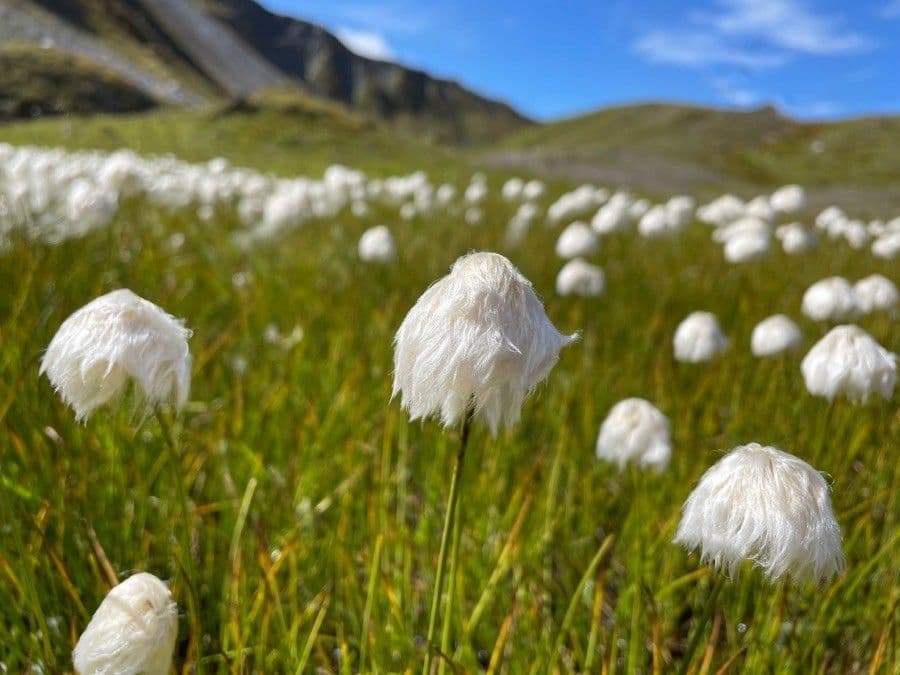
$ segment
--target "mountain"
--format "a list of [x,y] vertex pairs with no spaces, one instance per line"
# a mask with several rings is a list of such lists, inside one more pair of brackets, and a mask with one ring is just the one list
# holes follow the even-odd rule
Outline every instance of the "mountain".
[[745,194],[799,180],[798,176],[829,198],[849,187],[866,199],[856,188],[862,186],[874,191],[871,198],[887,198],[893,203],[900,203],[896,176],[900,175],[900,117],[864,118],[825,123],[804,123],[789,118],[770,106],[743,112],[674,104],[652,103],[608,108],[588,114],[526,129],[505,137],[480,156],[482,160],[495,167],[531,170],[548,175],[622,186],[663,194],[681,192],[710,194],[727,190]]
[[473,93],[458,83],[433,77],[422,71],[359,56],[345,47],[337,38],[320,26],[269,12],[253,0],[0,0],[0,43],[24,41],[55,46],[95,60],[163,103],[184,105],[217,98],[245,98],[271,87],[295,86],[312,95],[326,98],[425,138],[467,144],[496,139],[509,132],[530,126],[532,122],[507,105]]

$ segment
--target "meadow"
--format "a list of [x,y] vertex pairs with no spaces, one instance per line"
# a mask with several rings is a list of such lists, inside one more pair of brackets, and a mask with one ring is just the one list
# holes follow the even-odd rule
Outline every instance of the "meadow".
[[[561,263],[552,252],[560,228],[535,223],[520,246],[505,245],[506,224],[515,209],[498,196],[507,174],[488,171],[483,224],[470,226],[453,206],[403,221],[394,209],[375,204],[367,215],[317,219],[246,249],[230,242],[236,215],[221,208],[206,222],[190,209],[170,213],[139,198],[124,200],[112,225],[54,246],[18,238],[0,258],[0,522],[0,671],[66,673],[76,639],[109,588],[133,571],[149,571],[168,581],[179,607],[177,672],[419,672],[456,436],[433,421],[410,423],[391,393],[393,335],[418,296],[468,250],[502,251],[530,279],[558,329],[582,334],[524,408],[520,425],[493,438],[478,424],[472,431],[462,482],[462,526],[446,672],[533,673],[897,673],[900,605],[900,413],[895,402],[874,397],[863,405],[812,397],[805,389],[799,366],[802,354],[829,329],[799,315],[806,287],[829,274],[855,280],[876,272],[897,279],[897,264],[833,241],[796,258],[775,247],[764,260],[741,265],[726,263],[707,226],[695,222],[674,238],[646,240],[633,230],[604,237],[594,261],[605,270],[607,291],[599,298],[557,297],[553,283]],[[844,541],[847,570],[824,586],[789,581],[771,585],[749,564],[727,580],[672,543],[684,500],[705,470],[729,449],[753,440],[799,455],[828,476]],[[223,155],[235,164],[286,175],[318,175],[330,162],[343,161],[374,176],[419,169],[462,190],[476,167],[461,153],[423,151],[367,131],[293,132],[277,112],[197,120],[168,113],[134,119],[44,122],[0,128],[0,141],[107,148],[133,144],[142,154],[172,152],[192,162]],[[65,317],[93,298],[116,288],[128,288],[187,321],[194,364],[190,400],[183,413],[146,414],[136,402],[113,406],[80,425],[37,371],[42,352]],[[593,452],[599,426],[614,403],[630,395],[649,399],[672,420],[673,461],[665,472],[625,470],[598,461]],[[711,363],[690,365],[673,360],[672,336],[679,321],[697,308],[715,312],[732,343],[729,351]],[[801,353],[760,360],[750,354],[750,332],[758,321],[779,311],[797,320],[805,334]],[[390,225],[399,259],[385,266],[364,265],[356,253],[360,233],[379,222]],[[900,352],[896,319],[881,312],[856,321],[886,348]],[[550,182],[544,207],[573,184]],[[271,326],[299,337],[295,344],[273,339]],[[712,612],[706,612],[708,597],[717,583],[723,584]],[[687,643],[700,630],[697,649]]]

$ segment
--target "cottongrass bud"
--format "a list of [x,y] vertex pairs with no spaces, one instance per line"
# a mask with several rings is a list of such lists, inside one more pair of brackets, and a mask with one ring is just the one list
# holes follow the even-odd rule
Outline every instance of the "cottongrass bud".
[[600,248],[599,238],[587,224],[579,220],[568,225],[561,233],[556,244],[556,253],[560,258],[567,259],[590,256],[596,253]]
[[125,289],[119,289],[97,298],[75,312],[65,320],[51,341],[43,357],[39,372],[46,375],[61,398],[75,411],[77,419],[85,420],[98,408],[120,395],[130,379],[135,379],[149,405],[171,401],[180,409],[187,400],[190,384],[191,358],[187,342],[192,333],[183,323],[152,303]]
[[896,285],[889,279],[879,274],[873,274],[856,282],[853,288],[856,296],[860,311],[865,314],[880,311],[892,311],[897,307],[900,296]]
[[763,357],[775,355],[798,348],[802,340],[802,333],[797,324],[784,314],[776,314],[761,321],[754,327],[751,337],[751,350],[754,356]]
[[660,470],[667,468],[671,455],[671,444],[669,422],[665,415],[649,402],[639,398],[628,398],[619,402],[613,407],[600,428],[596,446],[597,458],[618,464],[620,470],[630,461],[635,461],[643,467],[650,467]]
[[842,394],[851,400],[865,400],[873,393],[879,393],[886,401],[892,398],[897,376],[897,356],[884,348],[867,332],[855,325],[842,325],[834,328],[812,347],[801,363],[801,369],[808,392],[832,400],[838,395]]
[[828,580],[844,568],[840,529],[832,510],[829,487],[821,474],[799,458],[775,448],[752,443],[732,450],[706,472],[683,506],[682,517],[674,541],[691,551],[699,549],[702,561],[734,575],[742,561],[751,560],[773,582],[787,575],[799,579]]
[[510,428],[518,421],[523,400],[548,374],[557,361],[560,350],[578,337],[561,335],[549,320],[529,281],[503,255],[487,252],[474,252],[457,259],[448,275],[431,285],[408,312],[395,337],[393,396],[401,393],[402,405],[413,420],[435,415],[440,417],[445,426],[452,426],[461,419],[470,405],[494,434],[501,423]]
[[577,258],[565,264],[558,273],[556,280],[556,289],[558,294],[563,296],[574,295],[584,297],[596,297],[602,295],[605,287],[605,277],[602,268]]
[[384,225],[377,225],[366,230],[362,235],[358,243],[358,252],[360,259],[366,262],[384,264],[391,262],[397,257],[396,248],[394,239],[389,229]]
[[699,311],[692,313],[681,322],[677,328],[673,338],[674,355],[676,360],[687,363],[697,363],[711,360],[717,355],[727,350],[728,346],[728,340],[723,334],[715,315],[709,312]]
[[113,588],[99,606],[75,647],[72,656],[75,671],[80,675],[92,675],[100,673],[121,674],[166,675],[169,671],[177,635],[177,608],[168,587],[154,575],[147,573],[137,573]]
[[855,317],[859,312],[858,301],[852,285],[844,277],[832,276],[821,280],[811,285],[806,291],[802,299],[801,310],[808,318],[817,321],[840,321]]

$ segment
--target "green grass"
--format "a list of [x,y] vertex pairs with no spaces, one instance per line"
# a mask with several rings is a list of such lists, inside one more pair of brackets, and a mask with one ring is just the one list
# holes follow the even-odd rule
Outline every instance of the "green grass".
[[[486,225],[472,229],[450,214],[406,223],[379,209],[362,222],[347,216],[310,225],[246,254],[227,244],[228,214],[210,224],[129,202],[112,229],[54,247],[16,243],[0,263],[0,521],[0,659],[9,671],[63,672],[70,667],[70,649],[113,580],[143,569],[170,580],[179,608],[178,672],[419,672],[456,433],[431,422],[410,424],[390,395],[393,334],[417,296],[469,248],[501,250],[508,208],[494,198],[486,206]],[[895,402],[829,403],[805,393],[797,356],[758,361],[749,355],[749,331],[759,319],[779,311],[799,319],[800,298],[807,285],[825,275],[897,274],[890,264],[833,243],[802,259],[775,252],[765,261],[742,267],[728,265],[701,225],[672,241],[645,241],[632,234],[609,237],[598,258],[607,273],[608,291],[600,300],[561,299],[553,294],[555,232],[536,225],[523,247],[507,252],[543,297],[550,317],[563,330],[583,333],[524,409],[520,427],[493,440],[480,425],[472,432],[463,479],[461,536],[452,622],[452,658],[462,673],[492,664],[492,672],[675,672],[696,618],[703,610],[715,577],[671,542],[682,503],[702,473],[726,449],[752,440],[777,445],[830,474],[848,565],[846,573],[821,589],[802,584],[771,588],[749,565],[735,581],[726,581],[693,663],[693,672],[896,673],[900,415]],[[81,427],[36,371],[40,354],[64,318],[87,301],[116,287],[128,287],[188,321],[195,364],[191,402],[167,435],[155,417],[145,419],[127,406],[99,412]],[[428,167],[435,175],[462,176],[472,170],[452,157],[392,144],[388,136],[323,132],[311,141],[280,112],[212,119],[205,113],[0,128],[0,139],[82,146],[132,144],[144,152],[176,151],[193,160],[219,155],[281,173],[316,172],[325,162],[362,160],[373,172]],[[664,474],[619,472],[593,458],[598,426],[613,403],[629,395],[650,398],[671,418],[675,445],[671,467]],[[688,366],[672,361],[671,337],[678,322],[695,308],[715,311],[734,343],[729,354],[709,365]],[[366,268],[356,260],[356,240],[365,227],[383,221],[392,225],[401,259],[387,268]],[[876,315],[860,322],[886,347],[900,351],[895,321]],[[265,327],[274,321],[285,333],[300,324],[305,338],[289,352],[264,342]],[[802,321],[808,347],[827,327]],[[173,231],[187,234],[185,248],[173,252],[166,243]],[[232,283],[239,272],[252,280],[242,289]]]
[[[740,192],[773,188],[787,183],[801,181],[810,188],[895,188],[900,165],[900,154],[897,150],[900,133],[900,118],[865,118],[826,123],[801,123],[782,116],[772,108],[741,112],[671,104],[644,104],[607,108],[594,113],[530,128],[504,138],[489,153],[526,152],[540,158],[562,158],[571,165],[631,171],[633,185],[647,184],[647,166],[663,173],[691,176],[695,189],[732,189]],[[821,153],[810,148],[814,141],[821,145]]]
[[121,112],[151,109],[156,102],[116,74],[82,57],[52,49],[47,49],[25,44],[2,44],[0,48],[0,121],[44,115],[77,114],[98,110]]

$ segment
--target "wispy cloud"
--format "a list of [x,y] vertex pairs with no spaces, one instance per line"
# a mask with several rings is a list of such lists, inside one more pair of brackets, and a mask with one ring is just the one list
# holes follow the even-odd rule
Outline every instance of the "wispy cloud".
[[862,51],[873,48],[874,42],[861,33],[847,29],[839,17],[817,14],[802,0],[718,0],[713,10],[691,13],[686,25],[674,28],[653,30],[640,36],[633,45],[636,52],[653,62],[694,67],[722,64],[758,69],[782,65],[797,55],[821,56]]
[[861,34],[845,28],[839,18],[815,14],[802,0],[721,0],[722,12],[708,17],[709,23],[723,35],[745,37],[783,49],[807,54],[820,55],[855,52],[871,48],[872,42]]
[[900,0],[891,0],[881,9],[880,14],[882,17],[891,19],[896,18],[900,18]]
[[391,60],[395,58],[396,54],[384,35],[376,31],[364,30],[356,30],[345,27],[338,27],[335,31],[337,38],[350,50],[361,56],[376,60]]
[[780,99],[777,103],[777,107],[795,118],[810,120],[818,120],[832,118],[839,116],[843,110],[838,104],[832,101],[824,100],[819,100],[800,102],[787,102]]
[[400,0],[391,2],[362,2],[345,4],[337,3],[333,8],[334,13],[347,23],[360,26],[365,26],[367,30],[378,31],[387,35],[406,35],[422,33],[433,28],[434,23],[433,18],[429,10],[425,9],[418,3]]
[[757,69],[781,65],[785,59],[784,55],[777,53],[771,53],[729,45],[714,34],[697,31],[680,32],[661,30],[656,30],[641,36],[633,45],[636,52],[652,62],[663,63],[693,67],[721,64]]
[[743,108],[758,105],[765,101],[765,97],[761,93],[735,84],[727,78],[716,78],[713,82],[713,86],[718,93],[725,102],[731,105]]

